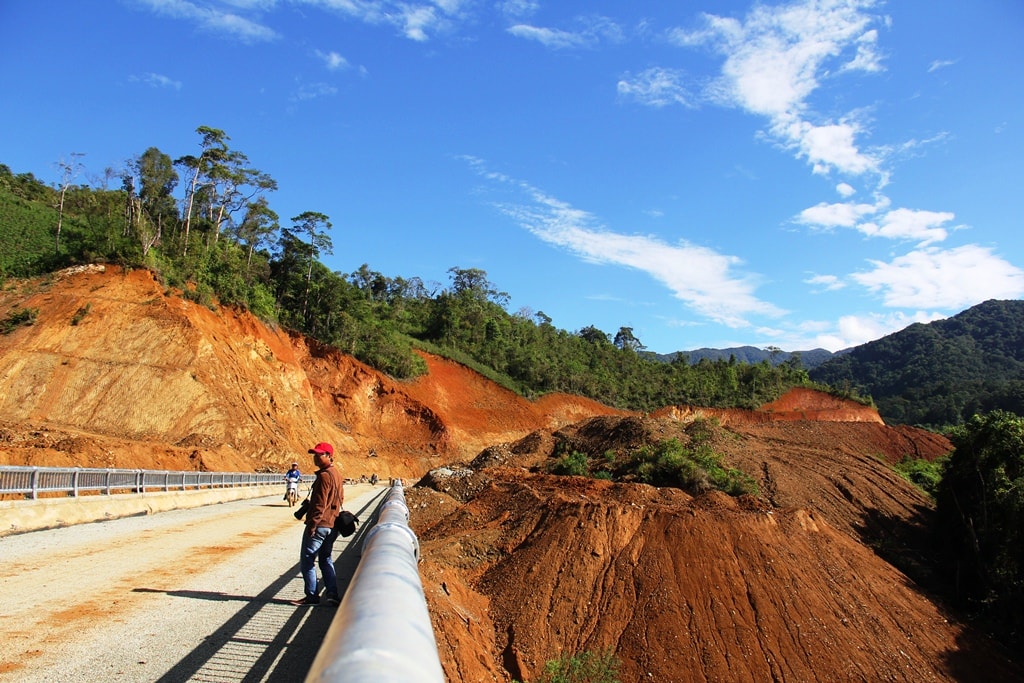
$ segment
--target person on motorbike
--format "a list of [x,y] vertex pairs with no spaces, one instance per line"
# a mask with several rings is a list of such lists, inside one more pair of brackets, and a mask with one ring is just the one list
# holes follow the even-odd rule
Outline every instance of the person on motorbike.
[[284,476],[286,483],[286,491],[284,497],[287,501],[289,492],[294,489],[297,496],[298,489],[298,485],[301,480],[302,476],[297,462],[293,462],[290,469],[286,473]]

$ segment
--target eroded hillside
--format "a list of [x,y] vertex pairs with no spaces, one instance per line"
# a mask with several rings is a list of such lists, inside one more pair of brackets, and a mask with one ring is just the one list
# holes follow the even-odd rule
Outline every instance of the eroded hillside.
[[[94,267],[65,272],[43,281],[8,283],[0,294],[0,319],[18,309],[38,309],[34,322],[0,337],[0,463],[222,470],[278,469],[319,440],[334,442],[344,473],[423,478],[423,485],[406,491],[422,550],[421,572],[448,681],[535,680],[546,661],[562,654],[612,649],[622,662],[622,681],[1024,681],[1024,672],[983,635],[957,620],[916,582],[929,577],[921,553],[923,523],[932,512],[931,501],[887,466],[906,455],[931,459],[948,452],[950,442],[932,432],[886,426],[874,410],[812,392],[796,391],[754,412],[670,406],[647,416],[624,413],[582,398],[554,395],[528,402],[452,362],[427,355],[428,375],[399,383],[342,354],[264,324],[245,313],[198,305],[166,290],[149,272]],[[733,467],[740,468],[758,483],[758,495],[739,497],[546,474],[559,446],[598,458],[669,438],[688,439],[695,420],[710,428],[710,445]]]
[[181,297],[160,285],[149,271],[97,266],[71,269],[44,280],[9,283],[0,294],[0,319],[17,310],[38,310],[34,322],[0,337],[0,463],[18,464],[244,471],[282,467],[320,440],[333,442],[347,475],[418,477],[436,463],[468,458],[490,443],[517,438],[537,428],[561,425],[581,417],[615,412],[594,402],[566,396],[535,404],[498,388],[459,365],[426,354],[430,374],[411,382],[397,382],[336,351],[268,326],[248,314],[220,307],[212,309]]

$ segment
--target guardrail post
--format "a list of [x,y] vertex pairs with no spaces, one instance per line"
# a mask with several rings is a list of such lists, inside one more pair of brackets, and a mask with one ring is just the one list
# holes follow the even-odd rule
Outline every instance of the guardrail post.
[[330,628],[306,678],[306,683],[444,683],[445,679],[417,566],[418,540],[408,525],[409,514],[400,482],[397,482],[380,508],[378,522],[366,532],[360,561]]
[[30,484],[31,488],[31,499],[36,500],[38,497],[38,491],[39,471],[39,467],[32,467],[31,482]]

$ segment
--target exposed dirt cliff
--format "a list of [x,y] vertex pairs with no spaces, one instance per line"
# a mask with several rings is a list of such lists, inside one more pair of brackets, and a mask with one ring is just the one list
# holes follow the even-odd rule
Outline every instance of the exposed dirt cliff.
[[537,405],[501,389],[457,364],[426,354],[430,374],[410,382],[398,382],[333,349],[265,325],[247,313],[203,306],[169,292],[147,271],[95,266],[68,270],[43,280],[9,283],[0,294],[0,319],[17,309],[38,310],[34,323],[0,336],[0,464],[19,464],[242,471],[285,467],[294,457],[307,464],[306,449],[320,441],[333,442],[347,476],[367,475],[417,477],[436,464],[471,457],[491,443],[518,438],[540,427],[556,427],[583,417],[617,412],[590,400],[552,396]]
[[[870,408],[800,390],[754,412],[671,406],[644,417],[575,397],[554,395],[532,403],[501,389],[457,364],[425,354],[429,375],[399,383],[334,350],[268,327],[246,314],[192,303],[163,288],[148,272],[91,267],[32,282],[9,282],[0,293],[0,320],[16,309],[39,309],[34,322],[0,337],[0,464],[18,464],[225,470],[280,469],[318,440],[333,441],[346,475],[423,477],[423,485],[406,491],[422,550],[421,572],[448,681],[534,680],[546,661],[565,653],[611,648],[622,662],[622,681],[1024,681],[1024,671],[979,632],[958,621],[927,590],[927,563],[921,561],[922,524],[932,512],[930,500],[887,467],[906,455],[931,459],[949,451],[944,437],[908,427],[890,428]],[[758,481],[759,495],[739,497],[545,474],[559,444],[598,458],[669,438],[690,439],[695,420],[709,430],[713,450]]]

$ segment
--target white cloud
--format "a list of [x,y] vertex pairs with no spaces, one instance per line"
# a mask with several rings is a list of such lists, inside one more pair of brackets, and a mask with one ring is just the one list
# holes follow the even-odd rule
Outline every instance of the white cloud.
[[[191,2],[187,0],[135,0],[140,4],[149,8],[160,14],[193,22],[203,30],[226,35],[247,42],[260,42],[273,40],[277,38],[276,32],[255,20],[211,6],[209,2]],[[243,10],[260,3],[235,3]]]
[[993,253],[991,249],[975,245],[967,245],[945,251],[934,247],[920,249],[894,259],[888,263],[872,260],[873,270],[852,274],[852,278],[873,293],[882,295],[885,306],[900,308],[924,308],[956,310],[993,298],[1018,298],[1024,295],[1024,272]]
[[[670,39],[680,46],[710,45],[725,57],[720,76],[709,92],[713,99],[767,117],[772,134],[808,161],[817,173],[825,173],[833,169],[855,175],[878,170],[879,160],[861,151],[856,144],[856,136],[864,131],[852,120],[811,122],[808,101],[833,62],[838,71],[878,71],[883,67],[875,49],[877,31],[868,27],[878,19],[863,12],[875,5],[874,0],[805,0],[779,6],[756,5],[743,20],[704,14],[704,27],[696,31],[677,29],[670,33]],[[854,56],[840,62],[852,49]]]
[[620,95],[634,99],[647,106],[661,107],[673,104],[678,104],[686,106],[690,105],[690,99],[685,89],[681,84],[681,72],[669,69],[655,67],[646,70],[634,77],[629,74],[620,79],[617,85],[617,90]]
[[892,239],[906,239],[919,241],[921,246],[935,242],[944,241],[948,235],[947,231],[940,226],[954,219],[954,213],[907,209],[901,208],[887,212],[880,224],[870,223],[862,224],[859,228],[865,235],[884,237]]
[[836,276],[832,275],[815,275],[806,279],[804,282],[813,286],[820,291],[835,291],[846,287],[846,283]]
[[849,197],[855,194],[856,190],[850,185],[846,183],[840,183],[836,186],[836,190],[839,195],[843,197]]
[[831,332],[823,332],[815,336],[810,346],[818,346],[834,352],[869,342],[899,331],[916,322],[926,323],[945,318],[943,314],[918,311],[910,315],[900,312],[885,314],[849,315],[840,317]]
[[800,223],[824,228],[843,227],[851,228],[857,225],[862,217],[873,214],[877,211],[877,206],[870,204],[836,203],[822,203],[804,210],[800,213],[796,220]]
[[315,53],[318,58],[322,61],[329,70],[337,70],[346,68],[350,65],[343,56],[336,52],[332,51],[325,53],[318,50]]
[[875,72],[882,71],[881,58],[876,49],[878,34],[877,30],[870,30],[863,34],[858,40],[857,50],[854,59],[842,66],[842,70],[847,71],[858,71]]
[[877,169],[878,161],[860,152],[855,143],[855,137],[860,129],[856,124],[849,122],[832,123],[824,125],[813,125],[805,121],[784,122],[780,120],[773,128],[774,132],[798,150],[798,156],[806,159],[810,162],[815,173],[826,174],[833,168],[843,172],[857,175]]
[[[822,202],[815,206],[803,210],[795,219],[797,223],[820,228],[853,228],[870,237],[881,237],[896,240],[915,240],[922,246],[946,240],[949,231],[942,226],[956,218],[953,213],[901,208],[885,211],[889,204],[888,197],[878,196],[875,204],[859,203],[830,203]],[[880,218],[872,221],[863,221],[864,217],[880,214]]]

